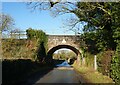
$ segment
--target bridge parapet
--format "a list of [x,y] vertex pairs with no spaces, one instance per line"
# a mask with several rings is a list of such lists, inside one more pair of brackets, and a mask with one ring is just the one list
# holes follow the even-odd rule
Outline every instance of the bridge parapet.
[[82,39],[81,40],[80,36],[70,35],[48,35],[48,49],[49,47],[48,51],[49,50],[54,47],[60,45],[69,45],[75,47],[75,48],[79,49],[81,43],[80,42]]

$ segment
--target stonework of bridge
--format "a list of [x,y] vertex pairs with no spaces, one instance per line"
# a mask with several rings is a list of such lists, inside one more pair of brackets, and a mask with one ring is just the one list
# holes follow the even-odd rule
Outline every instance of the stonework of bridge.
[[81,37],[76,35],[48,35],[48,56],[50,54],[51,57],[53,53],[57,50],[61,49],[62,48],[66,48],[71,50],[77,54],[78,56],[80,53],[80,46],[82,45],[81,41],[82,41]]

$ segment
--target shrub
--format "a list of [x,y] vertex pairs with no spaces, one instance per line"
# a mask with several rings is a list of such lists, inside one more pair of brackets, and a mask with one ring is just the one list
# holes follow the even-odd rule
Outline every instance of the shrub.
[[119,42],[116,49],[115,56],[113,56],[111,64],[111,76],[113,80],[114,80],[116,84],[120,84],[120,42]]
[[114,51],[109,50],[107,51],[102,52],[97,55],[97,59],[98,71],[105,75],[110,76],[110,68],[112,56],[114,55]]
[[25,42],[26,44],[26,40],[25,39],[21,40],[23,39],[3,39],[2,42],[3,58],[4,59],[11,58],[9,59],[14,58],[27,58],[27,55],[25,54],[27,49],[25,45],[26,45]]
[[94,66],[94,55],[88,52],[85,52],[85,56],[84,54],[85,58],[85,65],[88,67],[93,68]]
[[[46,33],[41,30],[35,30],[30,28],[26,30],[27,33],[27,37],[29,41],[30,39],[29,44],[29,46],[32,46],[33,44],[32,45],[33,41],[35,45],[34,47],[36,48],[34,49],[33,47],[32,51],[33,49],[35,59],[38,61],[40,61],[40,62],[44,60],[46,56],[47,47],[47,43],[48,39],[46,34],[44,34]],[[37,44],[35,44],[35,43],[36,43]],[[30,48],[31,48],[32,47],[30,47]]]

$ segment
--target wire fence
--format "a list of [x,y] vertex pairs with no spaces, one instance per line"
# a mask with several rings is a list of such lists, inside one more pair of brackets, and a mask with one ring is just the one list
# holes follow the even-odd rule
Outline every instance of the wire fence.
[[26,31],[20,31],[18,32],[6,32],[2,33],[2,39],[10,38],[17,39],[26,39],[27,38]]

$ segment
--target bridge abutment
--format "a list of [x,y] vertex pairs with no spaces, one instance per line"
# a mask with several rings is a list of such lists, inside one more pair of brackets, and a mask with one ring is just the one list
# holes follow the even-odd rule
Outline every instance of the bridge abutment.
[[77,61],[79,64],[83,64],[81,62],[82,59],[81,58],[82,56],[81,55],[80,48],[82,40],[80,37],[81,36],[71,35],[48,35],[48,55],[51,56],[52,56],[53,53],[57,50],[61,49],[62,48],[66,48],[71,50],[75,52],[77,56]]

